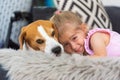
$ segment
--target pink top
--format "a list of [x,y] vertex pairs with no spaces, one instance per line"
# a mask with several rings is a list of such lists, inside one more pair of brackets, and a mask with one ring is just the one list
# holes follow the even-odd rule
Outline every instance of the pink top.
[[98,31],[101,32],[106,32],[110,34],[110,41],[107,47],[106,48],[107,52],[107,56],[120,56],[120,34],[116,32],[112,31],[108,29],[103,29],[95,28],[97,29],[90,30],[88,33],[88,35],[86,39],[85,40],[85,49],[89,55],[93,55],[94,54],[92,50],[91,50],[89,46],[89,42],[91,35],[92,35],[96,32]]

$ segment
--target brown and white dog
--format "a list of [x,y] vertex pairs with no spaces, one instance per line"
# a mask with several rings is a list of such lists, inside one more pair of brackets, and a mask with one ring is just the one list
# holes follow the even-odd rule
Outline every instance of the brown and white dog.
[[53,56],[53,54],[57,56],[61,54],[63,52],[63,48],[61,44],[58,42],[58,38],[57,31],[52,22],[45,20],[38,20],[22,28],[19,38],[20,49],[31,50],[37,50],[42,51],[48,54],[52,54]]

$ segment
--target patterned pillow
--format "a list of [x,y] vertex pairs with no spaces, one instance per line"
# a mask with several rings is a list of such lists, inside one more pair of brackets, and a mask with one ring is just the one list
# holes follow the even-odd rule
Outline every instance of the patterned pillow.
[[56,0],[56,3],[58,3],[58,6],[57,6],[59,10],[65,10],[65,11],[67,10],[75,12],[81,15],[82,16],[83,16],[82,18],[83,22],[87,23],[88,25],[89,27],[90,25],[90,29],[93,28],[99,27],[100,28],[108,28],[112,29],[112,26],[107,13],[106,12],[102,4],[101,0]]

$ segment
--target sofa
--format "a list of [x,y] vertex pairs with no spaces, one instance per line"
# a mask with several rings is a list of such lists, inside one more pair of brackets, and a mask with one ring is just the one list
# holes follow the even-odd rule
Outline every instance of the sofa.
[[[113,30],[117,31],[118,33],[120,33],[120,15],[119,14],[120,14],[120,8],[119,7],[114,7],[114,6],[105,6],[105,9],[107,12],[112,23],[112,26],[113,26]],[[9,80],[9,78],[6,75],[8,71],[8,70],[5,70],[5,69],[4,70],[2,64],[0,63],[1,65],[0,65],[0,80]],[[118,61],[116,63],[119,63],[120,61],[119,59],[117,59]],[[117,69],[118,68],[119,69],[119,67],[117,65],[115,69]],[[108,59],[108,62],[110,61],[111,62],[111,60]],[[56,60],[56,58],[52,58],[53,59]],[[113,68],[110,65],[111,69]],[[116,77],[114,80],[117,79]],[[1,60],[1,57],[0,57],[0,60]],[[63,63],[64,63],[64,60],[63,60]],[[55,74],[58,73],[58,72],[55,73]],[[61,80],[64,80],[64,79],[61,79]],[[104,79],[104,80],[107,80],[107,79]],[[41,78],[40,80],[43,79]],[[70,58],[72,60],[71,57]],[[105,61],[103,61],[104,63]],[[102,62],[101,64],[103,64]],[[56,64],[57,66],[58,64]],[[85,65],[87,65],[86,63]],[[57,71],[59,71],[58,69]],[[113,80],[114,77],[112,79]],[[87,80],[89,80],[88,78]],[[111,65],[112,63],[110,64]],[[56,70],[57,68],[55,69]],[[100,79],[103,80],[103,79]],[[111,80],[111,79],[108,79]],[[51,58],[50,59],[51,60]],[[36,17],[35,17],[36,18]],[[14,52],[14,51],[13,51]],[[69,58],[68,58],[69,59]],[[116,60],[116,59],[115,59]],[[59,60],[58,60],[59,61]],[[96,60],[97,61],[97,60]],[[98,60],[99,61],[99,60]],[[115,62],[115,61],[114,61]],[[65,62],[66,63],[66,62]],[[99,62],[98,63],[99,63]],[[46,65],[46,64],[45,64]],[[50,64],[51,65],[51,64]],[[55,65],[55,64],[54,64]],[[69,64],[70,65],[70,64]],[[89,65],[89,64],[88,64]],[[105,65],[105,64],[104,64]],[[62,66],[62,65],[61,65]],[[66,66],[67,67],[67,66]],[[75,67],[75,66],[74,66]],[[100,68],[101,69],[101,68]],[[119,71],[119,70],[118,70]],[[99,72],[99,71],[98,72]],[[24,72],[23,72],[24,73]],[[34,73],[34,72],[33,72]],[[65,73],[64,73],[65,74]],[[67,74],[66,74],[67,75]],[[120,78],[119,78],[120,79]],[[47,80],[47,79],[46,79]],[[49,80],[49,79],[48,79]],[[72,80],[72,79],[71,79]]]

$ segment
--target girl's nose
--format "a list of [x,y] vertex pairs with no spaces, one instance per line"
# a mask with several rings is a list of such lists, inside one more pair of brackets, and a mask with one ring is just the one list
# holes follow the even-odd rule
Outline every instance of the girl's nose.
[[73,50],[77,50],[76,49],[77,46],[75,42],[71,42],[71,46]]

